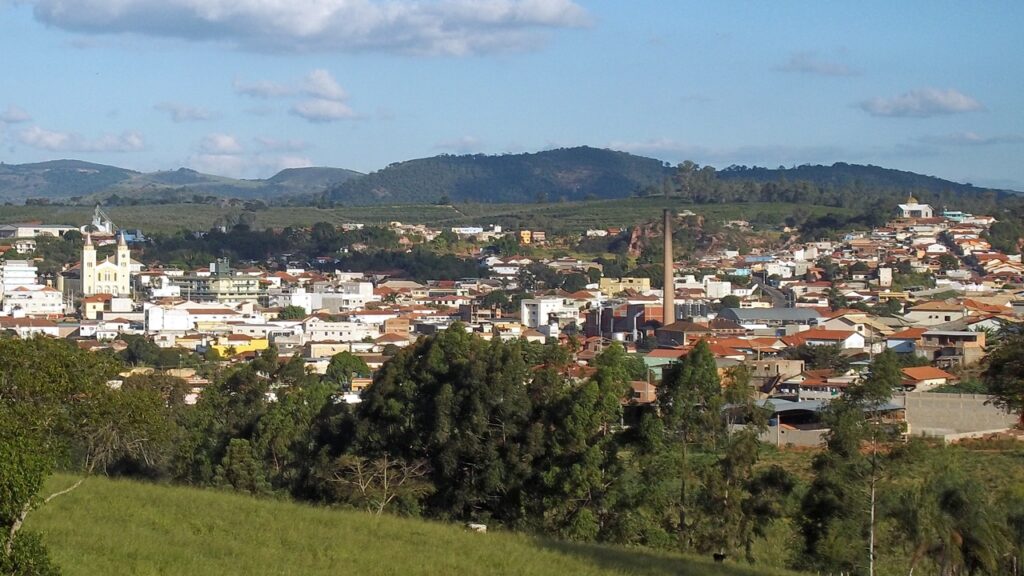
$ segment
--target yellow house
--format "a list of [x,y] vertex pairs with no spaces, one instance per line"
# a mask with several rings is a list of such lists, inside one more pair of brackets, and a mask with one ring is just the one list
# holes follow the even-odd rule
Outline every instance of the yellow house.
[[624,277],[620,278],[600,278],[599,290],[606,296],[611,297],[628,289],[634,290],[638,292],[646,292],[651,290],[650,279],[645,277]]
[[112,298],[111,294],[98,294],[82,298],[81,304],[82,310],[82,318],[89,320],[97,320],[103,311],[109,308],[109,304]]
[[223,357],[227,357],[236,354],[266,350],[269,346],[269,342],[267,338],[256,338],[242,334],[231,334],[218,337],[216,343],[211,346],[214,349]]
[[529,230],[522,230],[519,232],[520,240],[520,244],[530,244],[532,240],[532,232]]

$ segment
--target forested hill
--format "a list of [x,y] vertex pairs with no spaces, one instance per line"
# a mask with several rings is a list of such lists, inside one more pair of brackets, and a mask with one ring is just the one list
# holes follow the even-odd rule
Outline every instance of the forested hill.
[[1004,191],[982,188],[915,173],[867,165],[837,163],[830,166],[812,165],[773,169],[758,167],[732,166],[719,171],[687,162],[675,167],[658,160],[605,149],[581,147],[552,150],[529,154],[440,156],[395,163],[361,178],[341,183],[328,191],[324,198],[330,202],[346,204],[457,203],[465,201],[523,203],[546,201],[621,198],[637,195],[675,195],[700,203],[767,201],[796,201],[812,203],[844,205],[859,198],[902,200],[909,193],[930,193],[930,198],[955,199],[962,196],[995,198],[1003,195]]
[[966,193],[991,191],[989,189],[977,188],[968,183],[959,183],[912,172],[867,165],[836,163],[830,166],[820,165],[805,165],[788,168],[781,167],[776,169],[759,167],[731,166],[718,172],[717,178],[727,180],[749,180],[757,182],[766,182],[786,180],[790,182],[804,181],[824,187],[844,188],[857,187],[872,189],[922,190],[937,193]]
[[577,147],[522,154],[495,155],[444,155],[395,163],[359,179],[345,182],[331,189],[326,196],[328,201],[355,204],[380,203],[419,203],[475,201],[485,202],[530,203],[540,201],[577,200],[596,198],[622,198],[635,194],[642,188],[657,185],[672,173],[673,169],[662,161],[611,150],[586,147]]

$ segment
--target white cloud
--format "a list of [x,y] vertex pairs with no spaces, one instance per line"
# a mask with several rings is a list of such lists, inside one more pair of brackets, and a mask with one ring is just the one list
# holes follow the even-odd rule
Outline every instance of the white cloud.
[[126,131],[119,135],[106,134],[94,139],[89,139],[77,133],[46,130],[38,126],[33,126],[21,131],[18,135],[18,139],[21,143],[34,148],[55,152],[129,152],[141,150],[145,147],[144,139],[140,133],[132,131]]
[[266,178],[286,168],[295,168],[313,166],[312,162],[309,158],[293,154],[276,154],[270,152],[294,152],[306,147],[305,143],[297,140],[280,140],[258,137],[253,140],[261,150],[256,152],[248,152],[235,136],[228,134],[215,133],[205,136],[196,146],[197,153],[188,158],[187,165],[200,172],[235,178]]
[[303,140],[289,139],[284,140],[261,136],[253,139],[259,147],[267,151],[286,151],[295,152],[305,150],[309,148],[309,144]]
[[155,110],[166,112],[170,117],[173,122],[178,123],[194,121],[204,121],[212,118],[212,113],[205,109],[172,102],[163,102],[154,106]]
[[249,81],[235,79],[233,82],[233,88],[237,93],[258,98],[273,98],[293,95],[296,92],[294,88],[274,82],[265,80]]
[[355,114],[351,108],[346,104],[338,101],[323,99],[312,99],[296,103],[290,110],[291,113],[312,122],[321,123],[354,118]]
[[207,154],[221,155],[226,154],[237,154],[243,152],[243,147],[233,135],[221,133],[212,133],[204,137],[199,145],[200,150]]
[[0,123],[5,124],[12,124],[30,121],[32,118],[30,114],[25,110],[18,106],[10,103],[3,112],[0,112]]
[[480,152],[482,147],[482,143],[480,139],[476,137],[467,135],[452,140],[448,140],[439,142],[434,145],[434,149],[447,150],[462,154]]
[[985,136],[972,132],[951,133],[953,134],[925,136],[918,139],[920,142],[937,145],[960,146],[981,146],[1001,144],[1009,144],[1024,143],[1024,135],[1016,134],[1009,134],[990,136]]
[[787,62],[777,68],[779,71],[824,76],[859,76],[860,72],[841,62],[827,60],[822,58],[815,52],[804,51],[792,54]]
[[309,157],[286,155],[280,156],[257,156],[255,160],[259,170],[266,174],[275,174],[283,169],[294,168],[302,168],[314,166]]
[[200,153],[189,158],[187,163],[192,169],[209,174],[234,178],[266,178],[286,168],[300,168],[314,166],[310,158],[299,156],[283,155],[213,154]]
[[322,123],[355,118],[357,115],[347,103],[348,93],[326,69],[313,69],[300,83],[285,83],[263,80],[253,82],[238,80],[234,80],[234,87],[237,93],[260,98],[282,98],[303,95],[307,98],[292,105],[289,111],[293,114],[311,122]]
[[920,118],[974,111],[983,109],[982,104],[974,98],[954,89],[924,88],[910,91],[894,97],[888,98],[877,97],[859,103],[858,107],[874,116],[893,117],[916,117]]
[[304,88],[305,93],[316,98],[340,101],[346,100],[348,96],[346,92],[337,82],[327,70],[321,69],[314,69],[307,77],[305,81]]
[[222,41],[242,48],[263,51],[381,51],[429,55],[463,55],[533,48],[543,43],[545,30],[586,27],[592,22],[588,12],[572,0],[151,0],[33,0],[35,17],[46,24],[77,32],[90,33],[133,33],[153,36]]
[[199,172],[215,175],[236,178],[246,177],[249,171],[250,160],[246,156],[233,154],[218,154],[203,153],[190,157],[188,163],[189,167]]

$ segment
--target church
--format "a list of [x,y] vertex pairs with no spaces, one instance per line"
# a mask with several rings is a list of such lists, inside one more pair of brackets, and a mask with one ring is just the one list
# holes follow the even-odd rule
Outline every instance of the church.
[[115,256],[97,262],[96,246],[92,243],[92,235],[87,232],[79,266],[65,272],[61,277],[63,292],[73,297],[107,294],[117,297],[131,297],[131,282],[132,262],[129,248],[123,234],[118,234]]
[[898,204],[899,217],[907,219],[914,218],[933,218],[933,208],[927,204],[920,204],[911,194],[905,204]]

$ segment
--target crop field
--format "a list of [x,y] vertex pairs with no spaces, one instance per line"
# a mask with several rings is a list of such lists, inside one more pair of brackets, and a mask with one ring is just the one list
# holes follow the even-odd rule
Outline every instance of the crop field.
[[[499,224],[511,229],[527,228],[580,233],[588,228],[623,227],[658,218],[663,209],[688,210],[709,219],[719,221],[740,219],[758,222],[779,222],[799,208],[812,215],[850,213],[850,209],[781,203],[688,204],[672,199],[649,197],[612,200],[533,204],[383,205],[340,207],[322,209],[314,207],[273,207],[255,212],[257,227],[308,226],[321,221],[337,224],[355,222],[376,225],[397,221],[405,223],[450,226],[473,224]],[[242,208],[200,204],[160,204],[110,207],[106,209],[117,225],[123,228],[140,228],[148,232],[171,232],[183,228],[194,230],[208,230],[219,217],[241,214]],[[0,224],[33,221],[55,224],[85,225],[91,220],[92,208],[85,206],[0,206]]]

